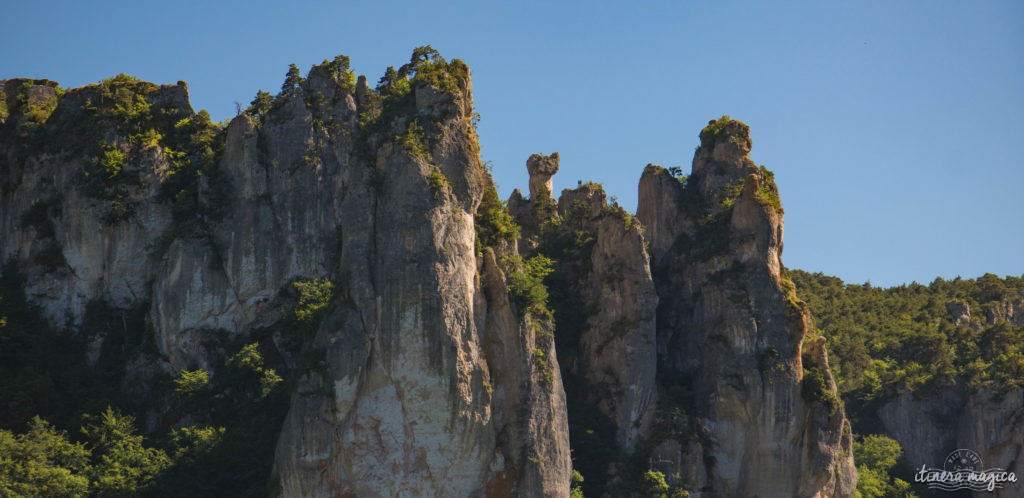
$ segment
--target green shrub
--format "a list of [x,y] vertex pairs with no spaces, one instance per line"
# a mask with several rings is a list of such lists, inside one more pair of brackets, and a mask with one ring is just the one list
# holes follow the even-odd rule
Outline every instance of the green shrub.
[[401,147],[413,157],[423,159],[429,159],[429,153],[427,141],[423,129],[418,122],[414,120],[408,126],[405,133],[398,136],[398,141]]
[[737,179],[720,188],[725,195],[725,196],[719,205],[722,209],[731,209],[734,204],[736,199],[742,191],[744,182],[742,179]]
[[502,241],[514,242],[520,235],[520,227],[516,224],[508,210],[507,206],[499,199],[495,188],[490,187],[485,190],[474,220],[476,232],[477,252],[482,254],[483,247],[495,247]]
[[719,139],[726,126],[732,119],[727,115],[723,115],[722,117],[716,120],[712,120],[700,133],[701,147],[713,147],[715,142]]
[[92,449],[93,463],[90,474],[93,485],[93,492],[100,496],[127,496],[136,495],[150,485],[159,474],[171,465],[171,460],[164,451],[156,448],[148,448],[143,445],[143,436],[136,434],[135,419],[129,415],[123,415],[109,406],[105,411],[96,416],[84,415],[85,424],[81,431]]
[[125,164],[125,156],[123,152],[113,147],[109,147],[104,151],[103,156],[98,159],[98,165],[101,171],[105,176],[107,180],[115,180],[123,171]]
[[210,385],[209,375],[206,370],[199,369],[195,370],[184,370],[180,373],[179,377],[174,380],[175,386],[174,391],[184,396],[188,396],[197,394],[208,389]]
[[446,192],[450,191],[450,185],[447,179],[441,171],[436,166],[432,166],[428,177],[428,181],[433,191],[433,196],[435,200],[439,200]]
[[310,324],[319,319],[329,303],[334,291],[334,286],[332,282],[324,277],[320,279],[300,280],[293,282],[292,286],[298,294],[298,301],[294,310],[293,315],[296,321],[303,324]]
[[550,312],[547,308],[548,291],[543,282],[544,278],[552,272],[552,260],[539,253],[517,265],[515,270],[509,274],[507,280],[511,296],[516,304],[525,312],[540,315],[550,316]]
[[190,459],[194,460],[198,455],[212,453],[224,440],[226,429],[222,427],[198,426],[187,426],[171,430],[171,441],[174,448],[174,456],[177,463],[184,459]]
[[570,498],[584,498],[582,487],[582,483],[584,482],[584,477],[575,469],[573,469],[571,474],[570,481]]
[[6,101],[6,93],[3,88],[3,84],[0,82],[0,122],[5,121],[9,116],[9,110]]
[[138,77],[133,75],[129,75],[125,73],[119,73],[119,74],[101,81],[101,84],[106,85],[114,84],[119,83],[133,83],[142,81]]
[[266,122],[266,117],[273,107],[274,103],[274,97],[268,92],[259,89],[256,96],[251,102],[245,113],[254,118],[260,123]]
[[328,71],[332,78],[338,86],[341,91],[345,93],[353,93],[355,88],[356,76],[354,72],[350,70],[350,57],[343,55],[339,55],[329,62],[325,59],[323,65]]
[[761,174],[761,179],[760,186],[757,193],[757,200],[763,205],[769,206],[779,213],[783,213],[781,202],[777,194],[777,186],[774,180],[774,174],[763,165],[759,167]]
[[685,187],[687,184],[688,177],[683,172],[682,168],[677,166],[667,168],[668,173],[674,178],[681,184]]
[[297,92],[304,81],[298,68],[294,63],[290,63],[279,96],[284,97],[290,96]]
[[451,94],[457,93],[468,78],[469,67],[459,59],[454,59],[450,64],[434,49],[428,45],[415,48],[408,64],[403,65],[396,74],[400,79],[412,74],[411,86],[429,85]]
[[245,346],[238,352],[229,358],[226,363],[226,367],[230,370],[230,375],[235,379],[239,380],[241,385],[245,387],[247,391],[254,394],[257,400],[265,398],[284,380],[273,369],[265,368],[262,355],[258,350],[258,343],[252,343]]
[[65,432],[53,428],[50,424],[36,416],[29,423],[28,429],[25,433],[17,435],[5,430],[0,430],[0,496],[37,497],[86,496],[89,486],[89,450],[81,443],[69,441]]
[[552,367],[543,350],[537,347],[534,351],[534,364],[541,380],[546,385],[551,386],[553,382],[553,372]]
[[882,435],[869,435],[862,438],[858,437],[853,446],[854,460],[857,465],[858,476],[856,494],[861,497],[868,498],[896,497],[907,498],[917,496],[911,491],[909,483],[895,476],[899,472],[898,465],[906,466],[902,459],[903,451],[899,443],[895,440]]
[[831,414],[835,414],[839,407],[839,401],[835,394],[829,387],[823,374],[815,367],[808,367],[805,362],[804,375],[801,386],[801,393],[804,400],[810,402],[819,402],[823,403],[830,408]]

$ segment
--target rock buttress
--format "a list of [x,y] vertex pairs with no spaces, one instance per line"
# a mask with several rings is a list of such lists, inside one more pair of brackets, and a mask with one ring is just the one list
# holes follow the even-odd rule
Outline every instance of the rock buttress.
[[[301,376],[278,446],[276,470],[282,496],[568,496],[570,466],[563,394],[553,347],[544,337],[552,334],[510,305],[504,278],[491,250],[476,251],[474,215],[485,190],[494,187],[478,158],[479,150],[470,123],[472,96],[467,67],[455,60],[427,84],[424,72],[440,70],[438,65],[421,67],[405,97],[387,84],[369,92],[358,113],[373,120],[358,131],[363,151],[348,173],[354,180],[341,201],[338,273],[346,300],[333,307],[312,343],[321,355],[320,366]],[[404,105],[409,112],[394,115],[396,105]]]
[[805,305],[797,299],[782,267],[782,212],[772,174],[747,158],[751,145],[747,125],[725,118],[712,122],[703,130],[689,179],[674,178],[666,169],[648,165],[640,182],[638,217],[647,229],[654,281],[660,301],[657,316],[658,368],[666,394],[659,402],[660,414],[650,442],[654,447],[652,463],[675,483],[694,492],[725,496],[852,496],[856,480],[851,435],[821,345],[802,345],[810,319]]

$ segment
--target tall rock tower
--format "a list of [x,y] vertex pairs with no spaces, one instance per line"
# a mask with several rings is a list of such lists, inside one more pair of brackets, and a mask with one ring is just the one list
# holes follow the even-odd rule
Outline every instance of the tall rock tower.
[[660,300],[657,316],[659,372],[674,395],[662,397],[662,407],[678,414],[671,427],[653,439],[653,464],[689,489],[708,490],[717,496],[852,496],[856,480],[850,429],[837,396],[822,342],[804,344],[810,322],[806,305],[797,299],[781,261],[783,225],[779,194],[771,172],[754,164],[748,157],[752,144],[747,124],[723,117],[704,128],[689,178],[676,177],[663,167],[647,166],[640,181],[638,217],[647,228],[652,272]]

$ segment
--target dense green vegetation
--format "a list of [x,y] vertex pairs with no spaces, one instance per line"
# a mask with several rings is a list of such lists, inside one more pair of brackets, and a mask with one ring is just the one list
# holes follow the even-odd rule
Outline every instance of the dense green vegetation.
[[517,259],[509,264],[513,269],[507,277],[510,294],[513,300],[524,312],[539,316],[551,316],[551,312],[547,309],[548,291],[543,279],[552,272],[552,260],[540,253],[524,260]]
[[[374,90],[369,90],[366,96],[367,104],[359,106],[362,152],[365,157],[374,157],[376,152],[367,147],[371,142],[376,144],[375,136],[388,136],[415,158],[429,159],[433,146],[440,138],[439,123],[446,116],[415,115],[415,88],[431,86],[445,93],[455,95],[467,88],[469,73],[468,66],[458,58],[449,62],[437,51],[428,45],[415,48],[409,62],[398,69],[389,66]],[[401,126],[401,117],[409,118],[407,123]]]
[[[6,401],[0,413],[0,496],[266,496],[274,445],[288,405],[291,375],[281,365],[271,366],[264,355],[274,352],[265,329],[249,342],[229,341],[225,335],[212,334],[213,348],[230,352],[215,362],[214,368],[183,370],[175,376],[136,380],[147,387],[143,393],[127,394],[121,390],[131,357],[154,360],[155,346],[145,321],[147,302],[121,309],[99,300],[90,303],[78,334],[52,328],[24,295],[24,282],[13,263],[8,263],[0,279],[0,397]],[[331,282],[322,280],[297,280],[285,294],[293,305],[276,327],[285,330],[315,330],[334,291]],[[103,347],[94,364],[86,363],[87,340],[104,335]],[[157,425],[145,438],[140,434],[137,420],[147,417]]]
[[494,247],[504,242],[511,243],[518,239],[520,235],[520,228],[514,221],[508,211],[507,206],[499,199],[496,188],[490,187],[485,190],[474,221],[475,225],[475,244],[477,253],[482,256],[484,247]]
[[[1024,326],[1011,324],[1005,320],[987,321],[986,315],[997,316],[1003,299],[1024,297],[1024,278],[1010,277],[1002,279],[990,274],[971,280],[956,279],[949,281],[939,278],[927,286],[915,283],[884,289],[865,284],[847,284],[835,277],[792,270],[787,274],[796,284],[798,294],[810,307],[817,330],[828,339],[829,350],[834,359],[831,365],[841,394],[848,404],[853,401],[855,405],[893,394],[897,384],[925,393],[963,381],[972,389],[988,387],[997,392],[1024,387]],[[968,305],[979,330],[974,330],[968,323],[955,324],[945,304],[954,302]]]
[[898,442],[883,435],[869,435],[862,438],[858,436],[853,448],[855,461],[857,465],[858,478],[855,498],[910,498],[918,496],[911,488],[911,484],[907,481],[896,476],[908,476],[912,474],[913,470],[903,457],[903,451]]
[[[1003,301],[1024,298],[1024,278],[1010,277],[1002,279],[990,274],[974,279],[936,280],[927,286],[915,283],[888,288],[844,283],[840,278],[790,269],[786,274],[796,284],[796,292],[810,307],[817,333],[827,338],[831,368],[857,440],[854,449],[859,474],[857,492],[862,497],[914,497],[911,466],[901,457],[902,451],[897,441],[875,434],[879,429],[876,410],[880,404],[893,397],[899,388],[906,388],[921,396],[960,386],[973,391],[984,388],[996,398],[1008,390],[1024,387],[1024,325],[1013,325],[1002,317]],[[812,398],[826,395],[820,373],[808,368],[804,382],[804,396]],[[955,323],[946,303],[958,303],[969,308],[973,322]]]
[[722,137],[724,131],[726,126],[731,120],[730,116],[724,115],[718,119],[710,121],[708,125],[701,130],[700,135],[701,147],[713,147],[715,142]]

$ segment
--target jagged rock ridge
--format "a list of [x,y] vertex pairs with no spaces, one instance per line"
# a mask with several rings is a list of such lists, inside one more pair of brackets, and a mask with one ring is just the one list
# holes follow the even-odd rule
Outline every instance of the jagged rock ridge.
[[[125,77],[64,92],[43,80],[10,80],[5,84],[3,136],[0,146],[0,257],[16,261],[27,276],[27,292],[53,322],[77,330],[93,301],[144,310],[154,350],[136,350],[126,365],[126,389],[147,396],[147,379],[191,369],[215,370],[228,341],[253,341],[277,359],[293,381],[290,406],[277,442],[272,492],[284,496],[569,496],[569,427],[560,360],[564,358],[579,401],[595,406],[614,426],[613,441],[629,455],[650,455],[650,464],[693,495],[850,496],[855,480],[849,434],[821,342],[802,347],[808,316],[787,286],[781,261],[781,209],[771,175],[749,162],[750,137],[745,124],[728,120],[708,126],[686,187],[660,167],[645,169],[637,218],[606,202],[600,186],[584,185],[553,198],[551,176],[558,171],[558,155],[530,157],[530,200],[516,192],[507,206],[522,232],[498,227],[506,214],[479,159],[468,66],[418,48],[409,64],[388,72],[375,90],[351,75],[346,58],[313,67],[306,79],[291,75],[280,95],[260,100],[222,129],[191,109],[186,84],[159,86]],[[517,292],[558,241],[544,240],[549,234],[580,236],[558,252],[564,294],[582,306],[578,330],[559,337],[559,313]],[[334,295],[313,331],[282,330],[279,326],[292,282],[330,279]],[[610,464],[611,484],[629,481],[621,464]],[[146,425],[151,428],[165,415],[154,401]],[[101,352],[106,337],[87,338]],[[482,218],[500,221],[482,230]]]
[[[353,85],[346,68],[325,63],[286,87],[279,96],[230,121],[220,143],[213,137],[175,142],[173,133],[205,119],[189,108],[185,84],[160,87],[126,78],[72,90],[59,97],[29,82],[27,104],[13,107],[7,123],[32,141],[7,141],[4,153],[0,256],[25,262],[31,296],[56,323],[78,324],[89,301],[100,299],[125,307],[147,302],[157,355],[133,361],[134,379],[195,368],[213,369],[222,338],[243,338],[281,318],[281,291],[296,279],[331,278],[336,298],[309,342],[279,331],[260,345],[279,354],[296,380],[291,409],[280,434],[276,468],[277,493],[286,496],[512,495],[567,496],[570,467],[564,401],[550,332],[510,304],[501,269],[474,245],[474,213],[491,181],[482,165],[471,125],[472,93],[467,66],[426,51],[416,54],[400,78],[375,90]],[[43,199],[53,207],[44,231],[19,220]],[[190,168],[197,171],[179,196],[167,198],[175,175]],[[78,122],[92,123],[98,135],[79,149]],[[179,155],[193,142],[211,147],[192,156]],[[55,248],[59,257],[40,259],[40,246]],[[46,105],[49,116],[27,116],[28,111]],[[536,353],[546,354],[547,372],[538,367]],[[97,167],[105,180],[91,189]],[[216,126],[197,125],[199,132],[216,131]]]

